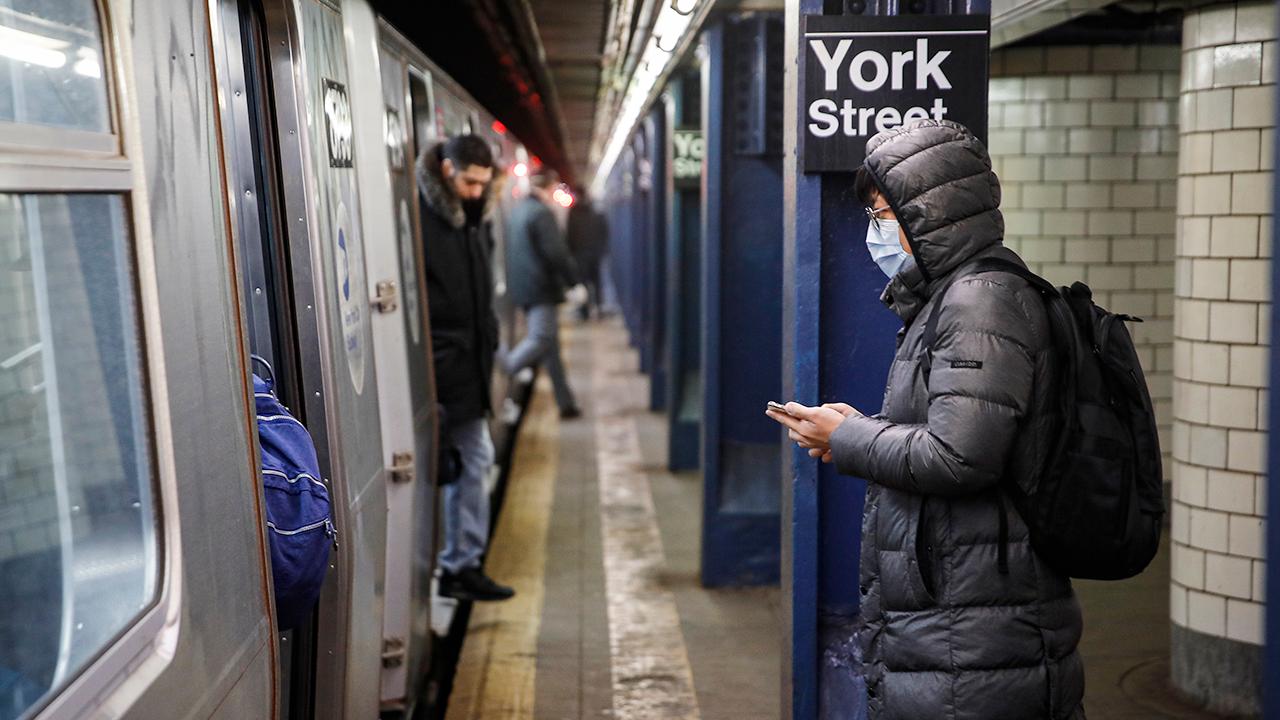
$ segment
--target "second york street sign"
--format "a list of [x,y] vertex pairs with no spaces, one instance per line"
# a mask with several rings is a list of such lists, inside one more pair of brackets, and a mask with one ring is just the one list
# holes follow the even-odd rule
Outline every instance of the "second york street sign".
[[986,142],[989,44],[989,15],[905,16],[808,16],[804,17],[803,38],[805,57],[805,103],[802,109],[804,172],[854,171],[863,161],[866,141],[879,132],[921,119],[953,120],[966,126]]

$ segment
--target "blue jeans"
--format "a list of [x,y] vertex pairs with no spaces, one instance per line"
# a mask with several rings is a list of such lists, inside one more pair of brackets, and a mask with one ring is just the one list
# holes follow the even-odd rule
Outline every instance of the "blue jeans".
[[538,304],[525,309],[527,335],[504,360],[506,373],[513,374],[525,368],[541,363],[548,373],[552,382],[556,401],[560,410],[566,410],[575,406],[576,402],[567,380],[565,369],[563,365],[558,335],[558,306],[554,304]]
[[485,481],[494,462],[494,449],[489,430],[487,419],[483,417],[456,425],[448,431],[445,442],[457,448],[461,455],[461,471],[457,480],[444,488],[444,536],[443,547],[439,555],[439,564],[444,572],[454,574],[466,568],[479,568],[487,543],[490,520],[490,505]]

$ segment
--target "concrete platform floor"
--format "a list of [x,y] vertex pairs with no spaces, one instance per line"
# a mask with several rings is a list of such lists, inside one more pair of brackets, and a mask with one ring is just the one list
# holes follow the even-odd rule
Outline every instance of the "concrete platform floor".
[[[487,567],[498,580],[513,584],[520,595],[509,603],[479,604],[473,610],[449,705],[448,720],[494,719],[667,718],[762,720],[780,717],[781,618],[779,589],[706,590],[698,582],[701,488],[698,474],[666,472],[666,418],[646,411],[647,386],[619,323],[580,326],[566,320],[563,340],[572,382],[585,413],[582,419],[560,422],[545,377],[540,377],[517,448],[503,512],[495,532]],[[1181,703],[1168,687],[1168,556],[1166,547],[1146,574],[1125,583],[1077,583],[1087,617],[1082,647],[1087,673],[1086,709],[1091,720],[1207,720],[1214,717]]]

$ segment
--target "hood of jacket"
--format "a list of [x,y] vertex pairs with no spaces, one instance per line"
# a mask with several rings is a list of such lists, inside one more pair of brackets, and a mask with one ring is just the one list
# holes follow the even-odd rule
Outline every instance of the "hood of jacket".
[[913,265],[920,278],[906,278],[914,284],[921,280],[928,282],[944,277],[956,268],[990,248],[1002,243],[1004,224],[999,208],[1001,192],[987,150],[981,141],[962,125],[949,121],[922,120],[877,135],[868,140],[865,166],[906,232],[914,260],[903,267],[900,275],[908,273]]
[[[456,229],[462,228],[466,223],[466,214],[462,201],[447,183],[442,170],[442,153],[443,143],[439,142],[427,147],[415,163],[415,171],[419,193],[429,208]],[[496,194],[493,187],[499,182],[497,167],[495,169],[495,178],[486,188],[482,197],[483,203],[482,218],[487,221],[492,219]]]

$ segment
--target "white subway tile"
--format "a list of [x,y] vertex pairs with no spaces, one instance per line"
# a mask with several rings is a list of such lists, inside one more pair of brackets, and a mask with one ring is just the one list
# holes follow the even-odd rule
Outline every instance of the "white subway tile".
[[1195,107],[1196,113],[1194,130],[1201,131],[1229,129],[1233,126],[1233,93],[1238,91],[1229,88],[1224,88],[1206,91],[1197,91],[1196,96]]
[[1190,378],[1198,383],[1223,384],[1228,383],[1229,375],[1230,346],[1217,343],[1191,342],[1184,341],[1183,345],[1190,349]]
[[1089,120],[1089,103],[1085,101],[1052,101],[1044,103],[1044,127],[1076,127],[1088,124]]
[[1215,342],[1254,343],[1257,338],[1257,327],[1258,307],[1255,303],[1213,302],[1209,306],[1213,321],[1209,328],[1209,338]]
[[1013,156],[1004,158],[1003,167],[1004,173],[1003,177],[1009,180],[1020,181],[1037,181],[1041,179],[1041,157],[1034,157]]
[[1089,48],[1084,46],[1051,46],[1045,49],[1045,59],[1044,68],[1047,73],[1076,73],[1082,70],[1088,70],[1091,66]]
[[1268,346],[1250,345],[1232,345],[1230,349],[1230,384],[1242,387],[1263,388],[1269,385],[1268,377],[1269,367],[1269,350]]
[[992,104],[1024,100],[1024,79],[1020,77],[1003,77],[990,79],[988,100]]
[[1163,236],[1169,236],[1176,233],[1176,218],[1174,213],[1164,210],[1139,210],[1133,214],[1134,222],[1134,233],[1140,235]]
[[1026,100],[1059,100],[1067,98],[1067,78],[1062,76],[1050,76],[1046,77],[1029,77],[1025,79],[1023,91]]
[[[1251,515],[1232,515],[1230,519],[1229,534],[1229,550],[1233,555],[1257,559],[1263,559],[1265,555],[1265,523],[1262,517]],[[1253,476],[1248,476],[1250,486],[1249,490],[1251,505],[1253,490]],[[1251,567],[1246,570],[1246,575],[1251,575]],[[1242,597],[1252,597],[1251,590],[1249,594]]]
[[[1158,206],[1158,182],[1139,182],[1137,183],[1118,183],[1111,188],[1111,196],[1109,200],[1115,208],[1153,208]],[[1070,204],[1070,189],[1068,189],[1068,204]]]
[[1176,543],[1171,545],[1170,572],[1173,581],[1187,588],[1204,589],[1205,577],[1205,551]]
[[1143,127],[1139,128],[1115,128],[1115,139],[1114,148],[1117,153],[1155,154],[1161,153],[1162,127]]
[[1044,210],[1043,215],[1044,227],[1051,229],[1053,233],[1069,237],[1074,236],[1084,235],[1087,215],[1085,211],[1077,210]]
[[1200,257],[1210,255],[1211,244],[1210,239],[1210,217],[1183,217],[1176,220],[1177,239],[1179,246],[1179,254],[1184,257]]
[[1114,97],[1114,76],[1107,74],[1075,74],[1067,77],[1067,89],[1068,97],[1073,100],[1086,99],[1110,99]]
[[1115,78],[1115,98],[1120,99],[1148,99],[1161,97],[1161,78],[1158,73],[1148,72],[1142,73],[1120,75]]
[[1109,253],[1111,241],[1103,239],[1074,238],[1064,243],[1064,254],[1066,262],[1081,263],[1107,263],[1110,259]]
[[1255,172],[1253,173],[1236,173],[1232,175],[1231,190],[1231,213],[1236,214],[1266,214],[1271,212],[1272,173],[1267,172]]
[[1196,259],[1191,261],[1192,269],[1192,280],[1190,296],[1199,299],[1217,299],[1224,300],[1229,297],[1229,287],[1230,265],[1228,260],[1212,259]]
[[1251,42],[1214,47],[1214,63],[1213,78],[1215,87],[1229,87],[1258,84],[1261,79],[1262,47],[1260,42]]
[[1115,130],[1111,128],[1076,128],[1068,130],[1068,147],[1070,153],[1082,155],[1095,154],[1111,154],[1115,149]]
[[1177,100],[1156,99],[1154,100],[1144,100],[1139,102],[1137,113],[1137,125],[1146,128],[1164,127],[1177,124],[1179,113],[1179,105]]
[[[1275,125],[1274,98],[1274,84],[1256,87],[1242,87],[1229,91],[1213,91],[1217,92],[1233,92],[1232,109],[1226,126],[1217,121],[1221,117],[1215,117],[1214,130],[1227,127],[1244,128],[1270,128]],[[1196,99],[1198,113],[1204,101],[1203,96]],[[1197,117],[1197,122],[1202,118]]]
[[1232,200],[1231,185],[1231,176],[1226,174],[1214,174],[1212,175],[1198,175],[1193,178],[1194,190],[1194,198],[1193,213],[1199,215],[1222,215],[1230,213]]
[[1111,180],[1131,181],[1135,179],[1135,157],[1131,155],[1097,155],[1089,157],[1089,177],[1090,181]]
[[1142,71],[1175,71],[1179,69],[1181,57],[1181,48],[1177,45],[1166,45],[1144,44],[1139,47],[1139,66]]
[[1231,262],[1230,299],[1236,300],[1266,302],[1270,300],[1270,280],[1271,262],[1267,260],[1246,260],[1238,259]]
[[1175,544],[1187,545],[1190,540],[1190,506],[1174,500],[1170,505],[1170,537]]
[[1275,6],[1269,3],[1241,3],[1237,9],[1235,36],[1237,42],[1274,39],[1276,35],[1276,25]]
[[1258,169],[1259,152],[1261,131],[1248,129],[1213,133],[1212,150],[1212,172],[1253,171]]
[[1207,473],[1207,504],[1210,509],[1233,513],[1250,514],[1254,513],[1255,478],[1253,474],[1210,469]]
[[1229,514],[1201,508],[1193,507],[1191,511],[1191,547],[1199,549],[1220,552],[1226,552],[1228,547]]
[[1065,154],[1068,150],[1067,129],[1028,129],[1024,131],[1023,143],[1027,154],[1036,155]]
[[1197,44],[1201,46],[1220,45],[1235,42],[1236,3],[1221,5],[1211,6],[1198,11],[1199,19],[1199,26],[1197,38]]
[[1097,45],[1092,47],[1092,71],[1097,72],[1133,72],[1139,68],[1138,45]]
[[[1152,238],[1115,238],[1110,241],[1111,247],[1110,259],[1114,262],[1143,263],[1152,263],[1157,261],[1156,252],[1157,241]],[[1150,310],[1144,311],[1133,310],[1129,312],[1143,316],[1150,316],[1154,314],[1154,307]],[[1154,297],[1147,292],[1146,296],[1154,306]],[[1168,270],[1172,274],[1172,267]]]
[[1083,157],[1057,156],[1047,156],[1043,171],[1043,179],[1047,181],[1082,181],[1088,177],[1087,164],[1087,158]]
[[1253,564],[1253,600],[1257,602],[1265,602],[1266,594],[1265,561],[1255,561]]
[[1257,256],[1258,246],[1258,218],[1247,216],[1220,216],[1212,218],[1210,234],[1210,254],[1219,257],[1230,257],[1251,258]]
[[1226,637],[1232,640],[1253,645],[1264,645],[1264,606],[1259,603],[1233,599],[1228,599],[1227,604],[1227,618]]
[[1180,171],[1185,174],[1195,174],[1211,172],[1213,156],[1212,151],[1215,133],[1192,133],[1183,136],[1181,152],[1179,156],[1179,163]]
[[[1190,428],[1190,462],[1205,468],[1221,468],[1227,466],[1228,433],[1227,429],[1196,425]],[[1194,543],[1202,547],[1199,543]],[[1225,538],[1223,548],[1225,547]]]
[[1252,590],[1251,559],[1210,552],[1205,554],[1205,590],[1217,594],[1246,600],[1251,597]]
[[1112,126],[1131,127],[1135,125],[1137,114],[1137,102],[1130,100],[1119,101],[1095,100],[1090,102],[1090,124],[1096,126]]
[[1225,636],[1226,598],[1191,590],[1188,593],[1188,626],[1195,631],[1218,637]]
[[1022,206],[1031,209],[1037,208],[1042,209],[1048,208],[1057,209],[1064,207],[1064,198],[1066,191],[1066,184],[1059,182],[1053,183],[1029,183],[1023,186],[1022,193]]
[[1211,88],[1213,81],[1213,48],[1203,48],[1189,51],[1184,55],[1183,74],[1183,90],[1202,90]]
[[[1239,388],[1220,386],[1210,387],[1210,405],[1209,422],[1219,428],[1232,428],[1242,430],[1256,430],[1257,390],[1250,388]],[[1229,464],[1231,460],[1229,451]]]
[[1247,430],[1230,430],[1229,435],[1229,447],[1227,467],[1234,470],[1257,473],[1265,472],[1265,455],[1266,433]]
[[1001,53],[1003,61],[1003,72],[1007,75],[1019,75],[1044,72],[1046,67],[1045,60],[1045,48],[1033,46],[1006,49]]

